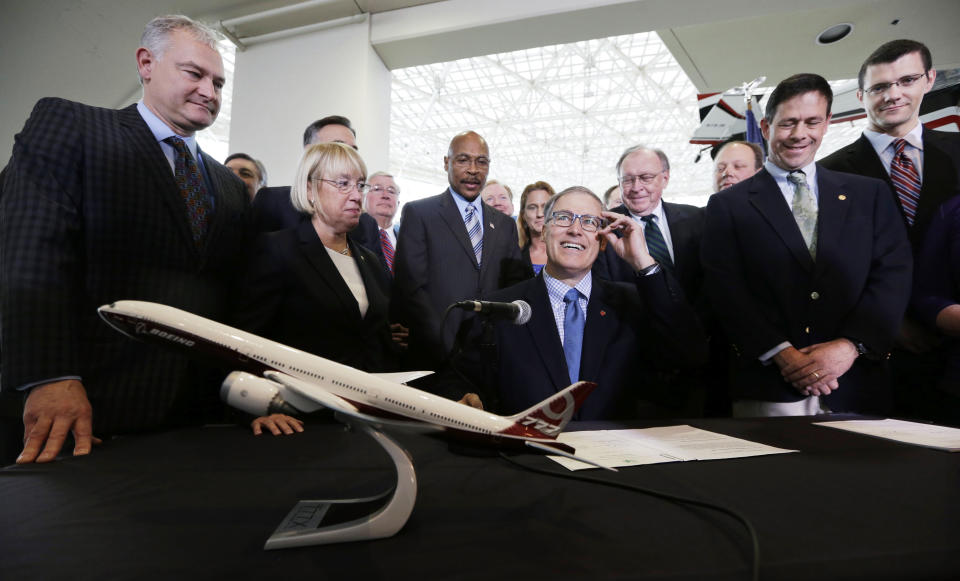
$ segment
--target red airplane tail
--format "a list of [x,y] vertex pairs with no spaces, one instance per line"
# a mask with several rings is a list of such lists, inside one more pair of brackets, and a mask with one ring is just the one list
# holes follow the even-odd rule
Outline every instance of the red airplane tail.
[[526,410],[508,418],[515,422],[501,434],[538,439],[555,439],[571,419],[575,411],[580,408],[586,397],[597,387],[597,383],[581,381],[571,385],[554,395]]

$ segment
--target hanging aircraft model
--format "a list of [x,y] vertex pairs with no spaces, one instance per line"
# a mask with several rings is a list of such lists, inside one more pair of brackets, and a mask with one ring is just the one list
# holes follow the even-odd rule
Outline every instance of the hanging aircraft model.
[[[737,138],[746,132],[745,114],[748,100],[758,120],[762,117],[767,98],[773,89],[760,87],[766,77],[760,77],[751,82],[720,92],[698,94],[698,103],[701,122],[688,142],[692,144],[716,146],[730,139]],[[929,129],[954,132],[960,131],[960,69],[937,70],[937,78],[931,91],[925,95],[920,108],[920,121]],[[865,118],[866,114],[862,105],[857,97],[858,83],[855,78],[832,86],[834,94],[831,125]]]

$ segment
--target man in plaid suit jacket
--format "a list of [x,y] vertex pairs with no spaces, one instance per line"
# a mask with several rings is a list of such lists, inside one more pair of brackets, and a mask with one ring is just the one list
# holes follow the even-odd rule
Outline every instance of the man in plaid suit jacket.
[[[75,456],[89,453],[94,434],[103,435],[201,421],[220,408],[216,398],[219,384],[215,371],[196,367],[180,354],[129,340],[98,321],[97,306],[121,299],[156,301],[215,319],[225,314],[230,279],[240,268],[249,204],[242,182],[227,169],[197,149],[193,133],[213,123],[219,110],[224,71],[213,31],[183,16],[159,17],[148,23],[135,57],[144,90],[142,102],[120,110],[101,109],[58,99],[39,100],[16,142],[6,171],[0,201],[0,302],[3,389],[27,393],[23,414],[25,443],[18,462],[50,461],[58,454],[68,434],[73,435]],[[187,199],[206,207],[205,217],[188,216]],[[173,172],[178,163],[191,176],[178,183]],[[184,145],[168,142],[176,136]]]

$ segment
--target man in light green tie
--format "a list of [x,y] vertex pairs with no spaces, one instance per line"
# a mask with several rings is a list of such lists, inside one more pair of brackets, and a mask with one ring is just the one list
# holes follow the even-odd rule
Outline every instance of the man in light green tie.
[[828,82],[816,74],[799,74],[782,81],[770,95],[761,128],[769,144],[769,157],[758,174],[712,196],[707,207],[701,251],[706,293],[732,345],[734,356],[732,386],[734,416],[811,415],[833,411],[884,413],[890,407],[890,388],[885,361],[909,298],[912,261],[905,229],[887,185],[883,181],[826,170],[813,160],[829,124],[832,93]]

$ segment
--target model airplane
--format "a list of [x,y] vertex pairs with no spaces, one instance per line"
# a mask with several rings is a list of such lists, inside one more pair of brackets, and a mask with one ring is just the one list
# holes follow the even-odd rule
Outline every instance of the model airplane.
[[167,345],[199,357],[214,357],[237,369],[226,378],[221,389],[221,398],[230,405],[257,416],[273,413],[306,413],[325,408],[376,427],[399,427],[416,429],[471,443],[504,448],[531,448],[540,452],[568,457],[602,468],[606,467],[574,455],[575,449],[555,440],[596,384],[588,382],[575,383],[533,407],[512,416],[500,416],[401,384],[430,372],[371,374],[284,345],[169,306],[139,301],[119,301],[99,308],[100,317],[117,330],[133,338]]

